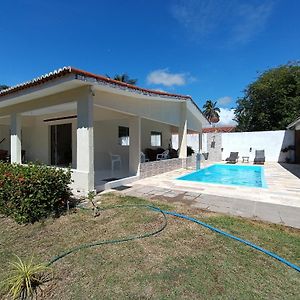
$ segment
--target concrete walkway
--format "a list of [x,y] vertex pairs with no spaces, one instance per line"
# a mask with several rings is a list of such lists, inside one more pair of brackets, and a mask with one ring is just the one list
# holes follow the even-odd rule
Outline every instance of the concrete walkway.
[[211,211],[223,213],[271,222],[293,227],[300,228],[300,179],[291,173],[285,168],[279,164],[265,164],[265,176],[268,187],[267,189],[236,186],[229,186],[205,183],[175,180],[176,178],[191,171],[182,169],[166,173],[140,180],[134,183],[129,187],[121,192],[122,194],[146,198],[172,202],[183,202],[191,206]]

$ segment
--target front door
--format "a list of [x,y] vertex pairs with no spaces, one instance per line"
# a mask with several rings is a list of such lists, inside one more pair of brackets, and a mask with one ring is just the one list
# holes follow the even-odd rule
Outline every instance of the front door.
[[58,125],[51,125],[51,165],[53,165],[65,167],[70,166],[72,163],[72,124],[62,124]]

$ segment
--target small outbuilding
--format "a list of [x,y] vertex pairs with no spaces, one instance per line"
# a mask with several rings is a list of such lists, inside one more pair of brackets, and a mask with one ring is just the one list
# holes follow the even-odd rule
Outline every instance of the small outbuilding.
[[288,125],[287,129],[291,129],[295,130],[295,162],[299,164],[300,162],[300,117],[295,120],[295,121]]

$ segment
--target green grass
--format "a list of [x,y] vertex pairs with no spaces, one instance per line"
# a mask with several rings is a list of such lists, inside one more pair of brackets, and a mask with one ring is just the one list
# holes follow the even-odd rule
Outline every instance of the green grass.
[[[299,299],[300,289],[300,274],[275,260],[246,246],[212,232],[196,224],[172,217],[168,217],[168,226],[163,232],[154,237],[129,242],[86,249],[70,255],[53,264],[54,279],[45,284],[39,299],[257,299]],[[83,211],[27,226],[18,225],[8,218],[0,217],[0,281],[4,280],[9,269],[9,263],[16,254],[23,259],[35,256],[35,263],[45,262],[65,250],[82,243],[121,237],[153,230],[161,224],[162,220],[158,213],[140,209],[130,209],[108,210],[95,219],[89,212]],[[205,212],[184,206],[169,205],[165,202],[151,202],[157,206],[187,214],[240,237],[251,241],[270,250],[299,265],[300,261],[300,231],[281,226]],[[146,204],[151,203],[142,199],[112,195],[103,196],[101,205],[105,206],[115,204]],[[0,293],[1,300],[5,294],[3,289]]]

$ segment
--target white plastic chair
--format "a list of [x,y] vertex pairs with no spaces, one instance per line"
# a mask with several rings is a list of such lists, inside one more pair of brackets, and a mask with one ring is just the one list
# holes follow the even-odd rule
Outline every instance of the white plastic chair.
[[157,154],[156,159],[157,161],[161,160],[168,159],[169,154],[169,150],[165,150],[163,153],[159,154]]
[[111,161],[111,171],[113,172],[115,169],[116,165],[118,166],[119,164],[119,168],[121,171],[121,156],[119,155],[110,153]]

